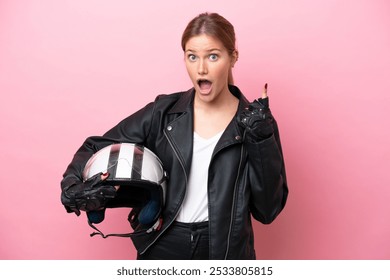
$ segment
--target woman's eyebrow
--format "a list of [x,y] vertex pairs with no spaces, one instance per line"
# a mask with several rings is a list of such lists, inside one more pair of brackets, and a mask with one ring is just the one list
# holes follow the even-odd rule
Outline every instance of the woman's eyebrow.
[[[221,52],[223,51],[217,48],[214,48],[206,50],[206,52],[215,52],[216,51]],[[197,51],[196,50],[188,49],[184,51],[187,52],[192,52],[196,53]]]
[[206,51],[211,52],[215,52],[216,51],[221,52],[221,50],[217,48],[213,48]]

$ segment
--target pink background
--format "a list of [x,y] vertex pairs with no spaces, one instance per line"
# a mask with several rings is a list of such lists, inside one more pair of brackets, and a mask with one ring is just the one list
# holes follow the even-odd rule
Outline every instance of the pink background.
[[[180,47],[181,34],[188,21],[201,12],[212,11],[220,13],[232,22],[236,29],[240,58],[234,69],[235,82],[251,100],[259,96],[263,83],[268,82],[272,109],[279,123],[287,168],[290,196],[284,211],[271,225],[255,224],[257,254],[259,259],[390,259],[390,168],[389,98],[390,90],[390,7],[388,0],[344,1],[337,0],[261,1],[178,1],[138,1],[22,1],[0,0],[0,129],[1,133],[0,222],[0,259],[133,259],[136,253],[129,239],[90,237],[85,215],[78,217],[66,213],[60,202],[60,179],[73,154],[87,136],[101,134],[161,93],[169,93],[190,88],[191,82],[187,76]],[[127,209],[109,210],[101,228],[106,232],[127,232]]]

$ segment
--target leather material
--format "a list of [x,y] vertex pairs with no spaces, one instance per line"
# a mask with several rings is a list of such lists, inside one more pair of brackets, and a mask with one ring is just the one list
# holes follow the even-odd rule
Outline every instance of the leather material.
[[[285,206],[288,194],[288,190],[282,151],[276,120],[272,123],[273,133],[270,137],[256,141],[244,141],[245,129],[239,124],[238,117],[249,104],[238,88],[230,85],[230,90],[239,100],[239,107],[236,114],[224,132],[216,146],[210,163],[208,185],[209,215],[210,259],[255,259],[254,240],[251,216],[262,223],[269,224],[275,219]],[[86,162],[93,153],[108,145],[121,142],[138,143],[148,148],[160,158],[169,177],[165,205],[162,214],[163,223],[160,230],[148,233],[135,231],[131,238],[140,255],[159,239],[175,220],[185,195],[188,177],[191,167],[193,140],[193,101],[195,92],[193,88],[185,92],[180,92],[168,95],[160,95],[152,102],[119,123],[101,137],[89,137],[80,148],[65,172],[61,184],[62,188],[81,177],[81,173]]]
[[272,136],[274,132],[273,125],[274,119],[271,112],[269,108],[269,101],[268,97],[263,99],[257,99],[250,103],[249,106],[242,111],[239,117],[239,123],[243,126],[246,131],[246,135],[249,141],[253,142],[257,142],[268,138]]
[[115,187],[108,185],[104,185],[104,181],[100,178],[102,173],[99,173],[84,182],[80,182],[70,185],[63,189],[61,196],[61,200],[63,204],[67,206],[70,211],[73,211],[79,214],[79,210],[86,211],[93,211],[98,210],[104,207],[108,201],[116,197],[116,192]]

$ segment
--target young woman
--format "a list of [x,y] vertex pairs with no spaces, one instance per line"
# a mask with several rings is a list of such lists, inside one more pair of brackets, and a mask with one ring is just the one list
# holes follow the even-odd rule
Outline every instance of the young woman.
[[[154,101],[122,121],[101,137],[90,137],[83,144],[68,167],[61,182],[63,203],[69,212],[92,211],[97,207],[103,207],[106,200],[115,199],[115,188],[103,184],[107,175],[103,175],[93,182],[83,182],[81,174],[86,162],[95,152],[113,143],[137,143],[145,146],[157,155],[169,175],[164,207],[161,215],[163,223],[159,229],[151,232],[140,232],[133,235],[132,240],[138,252],[138,259],[255,259],[254,240],[251,217],[265,224],[271,223],[284,208],[288,193],[284,163],[277,125],[269,109],[266,85],[261,98],[250,103],[233,83],[232,70],[238,58],[238,52],[235,46],[235,34],[233,26],[223,17],[215,13],[203,13],[189,23],[182,36],[182,44],[186,68],[193,85],[190,90],[157,97]],[[99,188],[101,197],[96,197],[97,203],[85,208],[69,203],[69,199],[80,189],[86,188],[88,183],[88,189]]]

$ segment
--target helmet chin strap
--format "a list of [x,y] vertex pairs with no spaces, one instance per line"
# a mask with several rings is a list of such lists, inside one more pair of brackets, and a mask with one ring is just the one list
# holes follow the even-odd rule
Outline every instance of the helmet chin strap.
[[92,237],[96,235],[99,235],[103,238],[112,237],[110,236],[119,237],[130,237],[134,235],[138,235],[140,233],[151,233],[151,232],[160,230],[160,229],[162,225],[162,218],[159,218],[153,225],[153,226],[147,229],[142,230],[135,233],[131,233],[115,234],[116,233],[108,234],[106,235],[95,226],[93,224],[89,219],[88,222],[89,226],[95,230],[95,232],[91,233],[90,236]]

